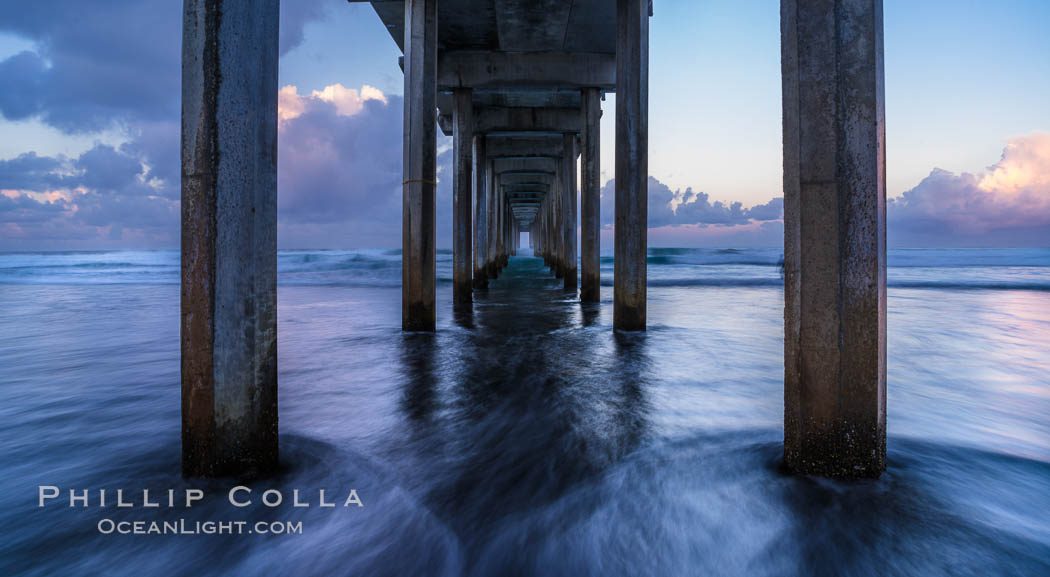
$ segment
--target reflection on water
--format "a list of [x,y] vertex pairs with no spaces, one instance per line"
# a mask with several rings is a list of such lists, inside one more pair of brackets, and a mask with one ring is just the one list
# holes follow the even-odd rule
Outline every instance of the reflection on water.
[[[649,332],[623,335],[611,331],[611,288],[603,288],[602,304],[577,303],[536,259],[519,258],[468,307],[439,306],[438,333],[402,334],[399,290],[390,287],[316,283],[283,284],[279,292],[282,472],[251,487],[336,495],[356,488],[365,508],[231,508],[224,495],[237,481],[179,479],[178,287],[173,285],[0,285],[0,388],[0,440],[6,469],[0,483],[5,538],[0,544],[0,575],[257,575],[836,575],[1050,575],[1050,356],[1050,291],[891,288],[889,307],[889,469],[880,481],[837,482],[784,475],[780,469],[782,422],[782,291],[776,286],[669,283],[649,289]],[[191,510],[35,507],[38,483],[80,488],[205,488],[209,497]],[[99,536],[94,525],[103,517],[119,520],[302,520],[303,536]],[[775,253],[656,251],[669,277],[733,277],[732,267],[758,266],[775,276]],[[284,254],[310,275],[347,255]],[[909,266],[941,266],[908,252]],[[441,284],[438,302],[451,303],[451,286]]]
[[[518,262],[479,296],[472,323],[481,330],[458,333],[450,339],[428,334],[410,334],[400,337],[403,360],[403,407],[410,420],[400,459],[412,459],[419,475],[409,474],[430,510],[456,535],[464,568],[486,563],[493,532],[501,530],[510,519],[527,517],[535,510],[552,506],[581,485],[596,482],[603,473],[637,448],[645,434],[647,405],[643,390],[647,364],[644,335],[636,337],[578,332],[580,304],[558,296],[557,281],[546,275],[538,259]],[[498,568],[502,574],[517,564],[512,554]],[[461,313],[453,312],[453,321],[463,327]],[[518,538],[540,539],[543,533]]]

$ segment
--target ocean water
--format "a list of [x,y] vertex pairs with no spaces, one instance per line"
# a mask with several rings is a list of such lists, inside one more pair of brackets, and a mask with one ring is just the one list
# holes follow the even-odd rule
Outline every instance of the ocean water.
[[[778,250],[652,249],[649,256],[649,331],[628,336],[612,332],[612,259],[604,257],[602,303],[582,306],[534,258],[518,257],[468,311],[452,311],[450,253],[438,253],[438,332],[430,335],[401,333],[398,250],[288,251],[279,254],[279,363],[282,472],[244,483],[253,489],[253,506],[232,508],[225,495],[239,480],[183,480],[179,474],[179,273],[177,252],[0,253],[0,575],[1005,575],[1050,575],[1050,250],[890,250],[888,341],[888,471],[877,481],[839,482],[782,473],[782,283]],[[99,521],[301,521],[302,535],[128,535],[99,533]],[[141,489],[156,495],[191,488],[204,489],[206,498],[191,508],[141,507]],[[91,507],[69,507],[67,495],[38,507],[39,485],[92,490]],[[122,489],[138,503],[133,507],[97,506],[96,491]],[[340,504],[352,488],[365,507],[318,507],[319,488]],[[286,502],[272,509],[257,503],[262,490],[279,489]],[[292,489],[299,489],[311,508],[291,507]]]

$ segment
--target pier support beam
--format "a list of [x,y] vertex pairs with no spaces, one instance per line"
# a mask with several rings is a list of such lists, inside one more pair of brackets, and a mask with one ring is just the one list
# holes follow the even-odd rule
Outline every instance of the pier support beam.
[[453,142],[455,162],[453,187],[454,239],[453,255],[454,267],[454,303],[472,303],[472,236],[471,232],[472,206],[472,193],[473,147],[474,143],[472,114],[473,108],[471,88],[456,89],[454,96],[453,122],[454,126]]
[[565,262],[565,237],[563,230],[565,223],[565,208],[564,204],[565,172],[564,161],[559,161],[557,165],[555,182],[551,186],[553,196],[551,204],[552,210],[552,238],[554,273],[556,278],[563,279],[566,271]]
[[501,240],[502,238],[501,255],[502,259],[501,264],[501,268],[505,268],[508,264],[510,252],[510,244],[511,216],[510,204],[506,194],[501,187],[502,203],[503,212],[502,213],[502,231]]
[[548,227],[549,259],[550,263],[549,267],[556,278],[561,278],[559,274],[559,263],[558,248],[559,244],[557,232],[558,228],[557,221],[557,202],[560,176],[557,170],[555,170],[555,179],[550,188],[549,195],[547,229]]
[[554,212],[553,208],[557,183],[556,179],[551,185],[545,198],[544,231],[545,263],[548,268],[553,274],[555,271],[554,261],[555,255],[554,237],[552,233]]
[[487,268],[488,200],[487,184],[488,180],[488,164],[486,148],[486,135],[476,133],[474,161],[475,168],[474,191],[475,195],[474,206],[475,225],[474,230],[474,288],[479,289],[487,288],[488,284]]
[[781,6],[784,131],[785,259],[785,463],[794,472],[835,477],[878,477],[886,467],[886,273],[885,132],[882,0],[783,0]]
[[544,265],[549,269],[551,265],[550,252],[549,221],[550,217],[550,204],[553,192],[553,184],[548,190],[543,200],[540,208],[541,226],[540,232],[541,248],[541,255],[544,260]]
[[496,197],[496,237],[495,235],[496,242],[495,246],[496,264],[497,270],[502,270],[503,266],[504,226],[504,215],[505,203],[503,199],[502,189],[498,181],[498,175],[495,189]]
[[552,189],[549,189],[542,202],[540,209],[540,228],[539,232],[540,248],[545,267],[550,268],[550,250],[549,227],[549,206],[552,194]]
[[488,279],[498,279],[499,268],[497,263],[499,251],[499,195],[497,177],[490,158],[486,171],[488,181],[486,185],[487,201],[487,218],[488,226],[486,256],[486,268]]
[[276,255],[277,217],[277,180],[278,0],[186,0],[183,5],[182,102],[181,373],[182,411],[182,469],[185,476],[249,475],[275,469],[278,463]]
[[437,0],[405,0],[404,79],[404,136],[402,256],[402,328],[406,331],[431,331],[435,329],[436,233],[435,199],[436,173]]
[[649,0],[617,0],[617,73],[616,77],[615,234],[614,326],[616,330],[644,331],[646,327],[646,295],[648,147],[648,96]]
[[576,135],[572,133],[563,133],[563,179],[562,186],[564,194],[561,200],[564,213],[563,224],[563,231],[565,251],[563,264],[564,268],[564,289],[575,293],[577,289],[578,265],[577,235],[576,162]]
[[600,123],[601,113],[599,88],[589,88],[582,91],[582,96],[584,123],[581,151],[581,197],[580,201],[581,221],[581,258],[580,297],[582,302],[600,302]]

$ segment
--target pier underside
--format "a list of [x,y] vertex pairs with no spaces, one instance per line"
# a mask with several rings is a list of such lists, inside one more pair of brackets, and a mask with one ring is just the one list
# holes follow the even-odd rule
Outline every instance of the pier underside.
[[[604,94],[615,92],[615,193],[613,329],[636,332],[646,330],[649,43],[652,0],[402,0],[370,2],[403,54],[404,88],[402,264],[402,329],[415,333],[435,330],[437,129],[454,138],[453,304],[465,308],[503,272],[526,230],[534,251],[573,297],[585,303],[600,301],[600,121]],[[785,265],[785,462],[797,472],[836,476],[877,476],[885,467],[885,137],[881,0],[785,0],[781,1],[784,126]],[[184,5],[183,70],[183,197],[182,358],[184,471],[192,476],[272,469],[277,464],[276,353],[276,177],[278,0],[187,0]]]

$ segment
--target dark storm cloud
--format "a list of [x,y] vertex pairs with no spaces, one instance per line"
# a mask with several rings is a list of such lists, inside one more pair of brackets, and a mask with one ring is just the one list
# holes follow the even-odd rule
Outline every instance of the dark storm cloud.
[[[0,237],[44,242],[59,239],[88,239],[100,233],[111,239],[120,238],[123,230],[140,231],[139,237],[170,246],[177,244],[180,122],[182,1],[165,0],[109,0],[105,2],[52,0],[35,2],[0,2],[0,31],[31,41],[33,48],[0,60],[0,116],[10,120],[36,119],[65,133],[87,135],[116,128],[130,139],[119,147],[97,146],[76,158],[40,156],[30,151],[8,160],[0,160],[0,189],[9,191],[0,199]],[[282,1],[280,39],[282,55],[302,42],[304,25],[321,18],[334,0]]]
[[37,115],[46,123],[68,133],[90,133],[128,122],[177,117],[180,88],[181,3],[164,0],[115,0],[103,3],[63,0],[42,2],[5,2],[0,9],[0,30],[33,41],[34,51],[17,54],[0,63],[6,86],[0,97],[0,113],[11,120]]
[[61,186],[62,178],[56,173],[62,165],[62,161],[56,158],[39,156],[34,152],[28,152],[7,160],[0,160],[0,189],[24,190],[45,190],[56,187]]
[[0,62],[0,76],[9,86],[18,87],[13,90],[9,89],[0,91],[0,114],[11,120],[21,120],[35,115],[40,112],[42,106],[41,99],[42,89],[41,85],[46,71],[46,64],[42,58],[34,52],[23,51]]
[[[35,49],[14,55],[0,62],[0,78],[4,78],[4,90],[0,91],[0,115],[15,120],[38,116],[46,123],[68,133],[90,133],[135,122],[178,119],[181,88],[181,40],[182,2],[169,0],[110,0],[106,2],[86,2],[82,0],[50,0],[33,2],[5,2],[0,5],[0,30],[32,41]],[[322,0],[282,1],[281,54],[301,44],[305,24],[323,17],[326,2]]]

